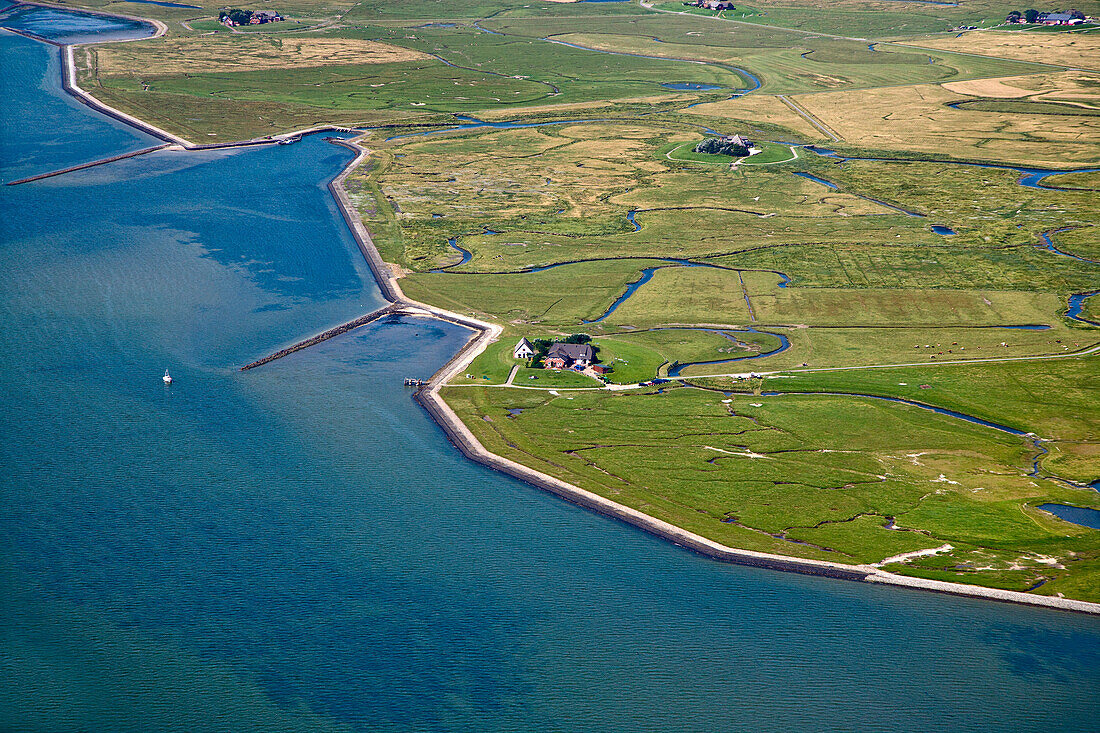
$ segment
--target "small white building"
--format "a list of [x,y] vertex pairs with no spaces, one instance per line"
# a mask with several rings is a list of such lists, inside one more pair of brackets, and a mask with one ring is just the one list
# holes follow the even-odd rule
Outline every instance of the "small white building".
[[526,360],[535,356],[535,350],[532,344],[524,337],[518,342],[513,351],[514,357],[515,359]]

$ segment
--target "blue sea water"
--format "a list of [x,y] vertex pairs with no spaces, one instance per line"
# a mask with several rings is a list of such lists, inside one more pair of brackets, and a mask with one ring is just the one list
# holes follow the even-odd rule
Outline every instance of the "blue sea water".
[[[30,731],[262,730],[267,731],[717,731],[722,730],[921,731],[1084,730],[1100,715],[1100,621],[1089,617],[717,564],[463,460],[401,387],[401,377],[430,375],[469,335],[455,326],[419,319],[388,319],[244,374],[239,365],[379,306],[381,299],[324,186],[351,154],[312,135],[296,145],[189,153],[165,151],[0,191],[0,507],[0,616],[0,729]],[[35,121],[33,104],[20,125],[4,126],[4,144],[23,165],[114,155],[133,144],[109,122],[74,112],[52,119],[50,134],[80,142],[71,150],[42,152],[44,137],[19,134]],[[57,104],[57,87],[40,84],[49,55],[27,54],[6,76],[25,79],[41,105]],[[177,381],[166,389],[159,377],[167,366]]]
[[[120,122],[98,114],[61,90],[61,65],[58,49],[0,30],[0,57],[3,61],[3,71],[0,75],[0,92],[3,102],[0,106],[0,183],[64,168],[108,156],[158,145],[161,141]],[[0,19],[0,25],[18,26],[13,19]]]
[[15,28],[57,43],[71,44],[120,40],[153,36],[156,28],[150,23],[114,16],[33,5],[17,5],[0,14],[0,26]]

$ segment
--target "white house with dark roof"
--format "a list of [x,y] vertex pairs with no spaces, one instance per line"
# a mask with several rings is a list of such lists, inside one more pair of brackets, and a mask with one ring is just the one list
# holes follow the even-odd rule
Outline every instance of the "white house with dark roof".
[[532,344],[524,337],[518,342],[513,351],[514,359],[526,360],[534,357],[536,352]]

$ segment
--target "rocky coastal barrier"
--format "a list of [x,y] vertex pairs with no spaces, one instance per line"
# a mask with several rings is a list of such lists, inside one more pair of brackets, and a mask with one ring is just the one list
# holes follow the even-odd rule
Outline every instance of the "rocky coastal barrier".
[[143,155],[169,147],[167,143],[159,145],[73,166],[12,181],[6,182],[5,185],[17,185],[32,182],[68,173]]
[[394,303],[301,341],[241,367],[239,371],[247,371],[332,338],[379,319],[396,311],[398,308]]

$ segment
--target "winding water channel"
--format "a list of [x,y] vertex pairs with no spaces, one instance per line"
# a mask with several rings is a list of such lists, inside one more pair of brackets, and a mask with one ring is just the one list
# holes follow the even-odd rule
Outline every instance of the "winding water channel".
[[[4,691],[0,725],[13,730],[515,731],[740,730],[884,731],[898,724],[925,731],[1032,731],[1087,728],[1100,714],[1100,623],[1091,617],[715,563],[463,460],[400,386],[401,376],[429,374],[451,357],[469,335],[457,326],[419,319],[385,319],[247,373],[237,367],[271,350],[378,308],[383,299],[324,185],[351,159],[351,152],[310,135],[296,145],[185,152],[167,150],[0,190],[0,310],[0,402],[3,467]],[[12,60],[2,79],[0,176],[6,181],[148,146],[144,135],[99,116],[62,93],[56,48],[0,31],[0,55]],[[103,27],[94,16],[66,16],[88,37]],[[27,12],[1,23],[50,23]],[[177,381],[166,388],[159,379],[167,366]]]
[[1024,187],[1048,190],[1060,190],[1057,186],[1042,185],[1044,180],[1054,176],[1075,173],[1087,173],[1100,172],[1100,168],[1048,169],[1002,164],[941,160],[922,161],[913,159],[851,156],[843,155],[832,150],[814,145],[807,145],[802,147],[823,157],[835,159],[841,162],[850,161],[894,162],[904,163],[921,162],[968,167],[1016,171],[1021,174],[1017,182]]

